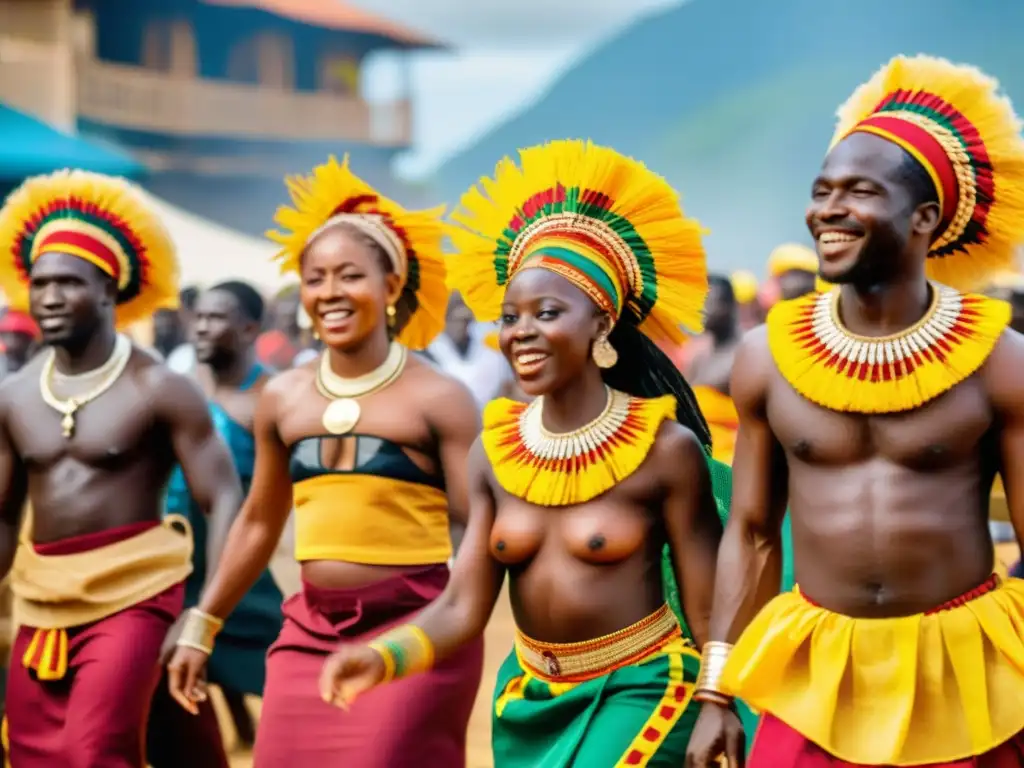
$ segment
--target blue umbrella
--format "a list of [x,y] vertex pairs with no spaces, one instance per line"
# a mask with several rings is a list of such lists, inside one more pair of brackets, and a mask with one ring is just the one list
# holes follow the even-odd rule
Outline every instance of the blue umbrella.
[[62,132],[34,118],[4,105],[0,104],[0,163],[0,181],[19,182],[23,177],[48,173],[65,168],[77,168],[116,176],[137,177],[145,173],[145,168],[126,155],[119,152]]

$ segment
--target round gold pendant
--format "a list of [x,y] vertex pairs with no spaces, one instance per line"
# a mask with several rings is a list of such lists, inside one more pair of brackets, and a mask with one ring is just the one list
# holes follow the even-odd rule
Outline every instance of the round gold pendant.
[[329,433],[339,435],[351,432],[355,427],[361,415],[361,409],[359,403],[353,399],[344,398],[334,400],[327,405],[322,416],[322,424]]

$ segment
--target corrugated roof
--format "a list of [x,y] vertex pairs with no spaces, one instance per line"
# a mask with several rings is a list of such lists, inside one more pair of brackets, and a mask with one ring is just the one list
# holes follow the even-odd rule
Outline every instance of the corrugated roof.
[[402,25],[337,0],[201,0],[210,5],[241,7],[259,9],[292,20],[324,28],[362,32],[380,35],[408,47],[438,48],[446,46],[439,41]]

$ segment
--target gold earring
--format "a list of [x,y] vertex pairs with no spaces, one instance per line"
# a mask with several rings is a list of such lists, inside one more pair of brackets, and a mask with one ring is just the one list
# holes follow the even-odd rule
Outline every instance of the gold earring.
[[397,313],[396,309],[394,305],[389,304],[386,308],[387,324],[389,328],[393,328],[396,323],[396,317]]
[[319,331],[313,330],[312,335],[313,339],[318,341],[320,340],[320,336],[318,332]]
[[599,368],[605,369],[609,369],[615,366],[618,361],[618,353],[610,342],[607,335],[602,334],[594,343],[592,349],[592,356],[595,363]]

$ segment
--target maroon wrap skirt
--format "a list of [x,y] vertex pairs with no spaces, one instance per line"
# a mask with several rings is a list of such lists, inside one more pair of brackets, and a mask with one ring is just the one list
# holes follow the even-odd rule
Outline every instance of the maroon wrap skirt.
[[366,643],[393,626],[408,622],[441,593],[449,578],[448,567],[439,564],[355,589],[323,589],[304,583],[302,591],[285,602],[283,631],[268,653],[266,686],[254,753],[254,768],[462,768],[465,764],[466,731],[483,670],[483,641],[480,637],[428,672],[378,687],[360,696],[347,712],[322,701],[317,683],[325,659],[341,642]]
[[[167,632],[182,611],[185,585],[179,584],[151,598],[94,623],[68,629],[68,670],[61,679],[41,681],[21,662],[35,631],[33,627],[20,627],[13,645],[6,697],[7,734],[10,765],[25,768],[144,768],[145,730],[151,698],[160,675],[159,653]],[[34,547],[42,554],[59,555],[87,551],[125,540],[156,525],[147,522]]]
[[[833,756],[775,717],[767,714],[762,717],[755,735],[747,768],[870,768],[842,760]],[[944,763],[921,765],[916,768],[1022,768],[1024,764],[1024,732],[1009,741],[982,755]]]

